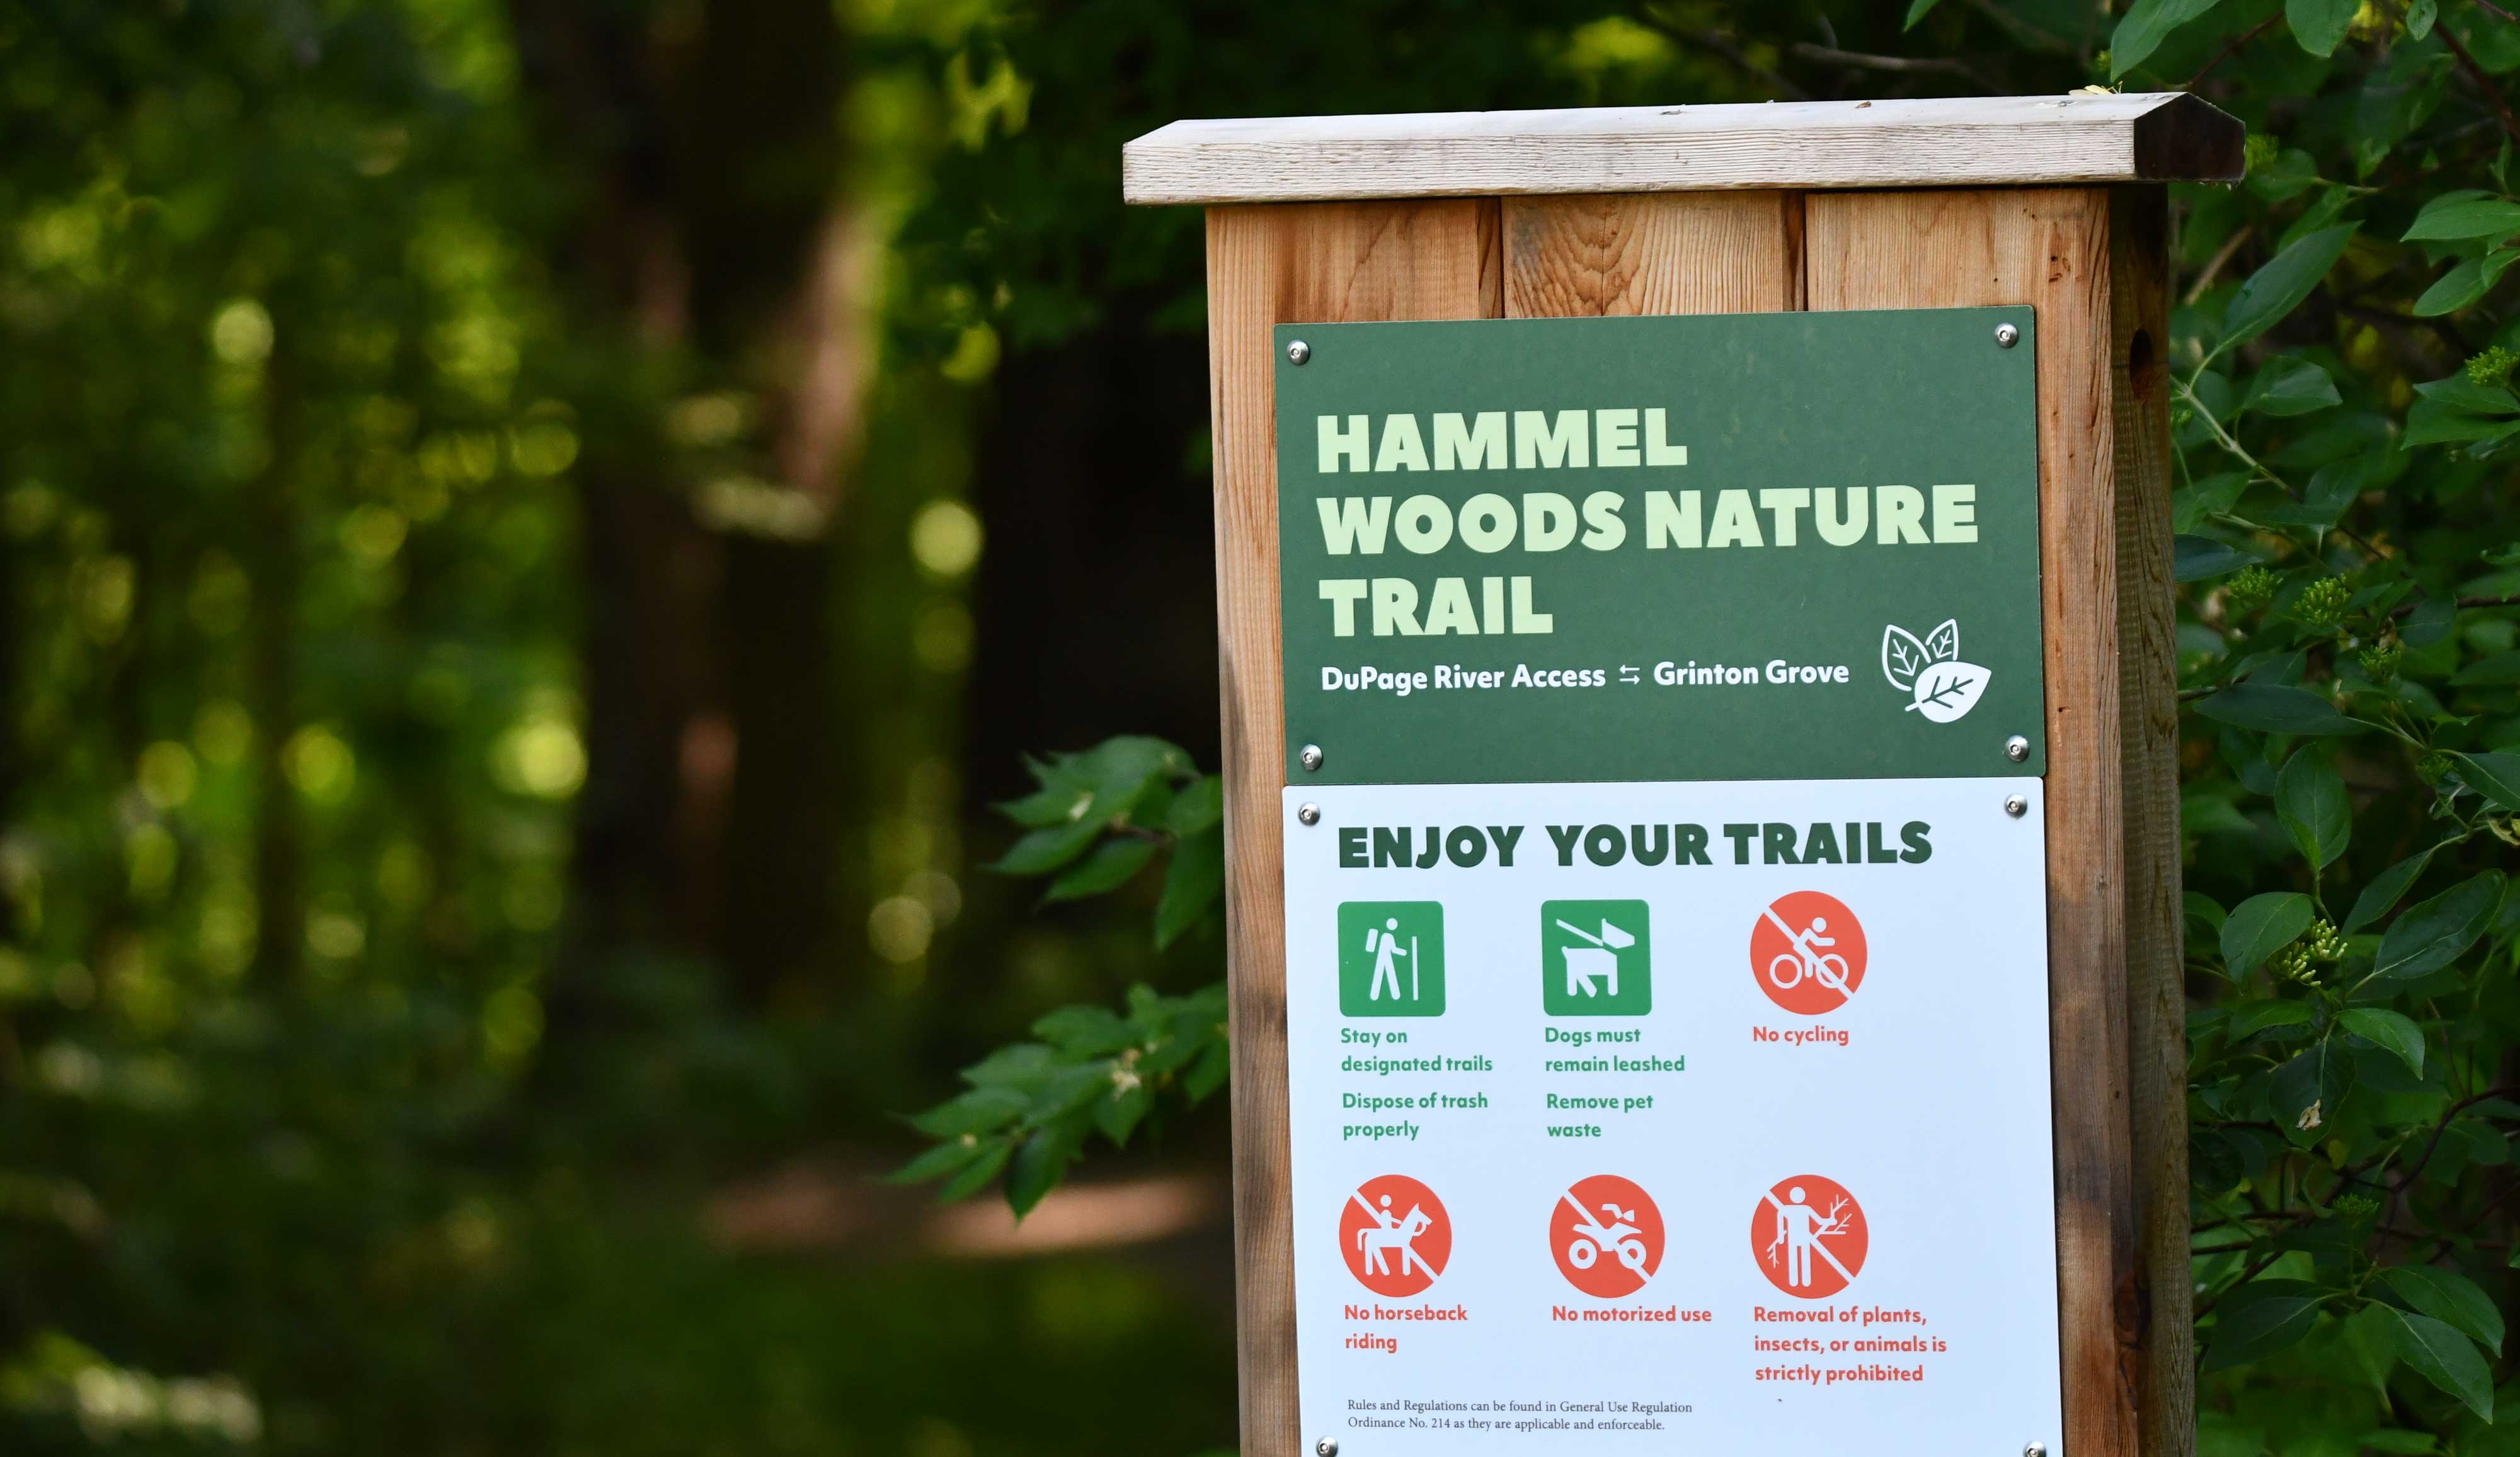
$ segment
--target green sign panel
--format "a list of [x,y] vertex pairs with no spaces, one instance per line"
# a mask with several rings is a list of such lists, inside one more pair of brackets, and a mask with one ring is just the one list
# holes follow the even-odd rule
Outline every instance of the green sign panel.
[[[1281,326],[1275,333],[1288,782],[1417,783],[2013,775],[2043,773],[2034,315],[2024,308],[1607,319]],[[2027,762],[2003,752],[2014,734],[2031,745]],[[1324,750],[1318,770],[1301,767],[1304,745]]]
[[1544,1011],[1551,1016],[1646,1016],[1652,1009],[1648,907],[1643,900],[1565,900],[1541,904],[1542,983]]
[[1338,908],[1340,1008],[1347,1017],[1441,1017],[1445,1008],[1445,959],[1442,904],[1433,901],[1342,903]]

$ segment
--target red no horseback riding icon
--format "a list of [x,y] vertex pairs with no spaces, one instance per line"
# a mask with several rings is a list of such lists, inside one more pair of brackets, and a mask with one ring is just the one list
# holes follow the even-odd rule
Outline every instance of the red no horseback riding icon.
[[1765,994],[1782,1009],[1806,1016],[1823,1015],[1842,1006],[1862,985],[1868,955],[1864,929],[1851,909],[1837,899],[1817,891],[1801,891],[1782,896],[1764,909],[1750,931],[1750,960],[1754,978]]
[[1372,1292],[1389,1298],[1413,1297],[1428,1288],[1447,1266],[1453,1240],[1451,1221],[1443,1204],[1426,1185],[1405,1175],[1389,1174],[1370,1179],[1353,1192],[1342,1207],[1338,1235],[1342,1257],[1356,1278]]

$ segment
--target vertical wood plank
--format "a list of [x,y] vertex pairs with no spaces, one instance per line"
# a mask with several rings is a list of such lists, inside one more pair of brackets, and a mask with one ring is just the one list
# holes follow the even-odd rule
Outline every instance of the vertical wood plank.
[[[2136,1292],[2144,1287],[2131,1162],[2127,804],[2119,775],[2123,765],[2118,552],[2120,526],[2110,196],[2100,188],[1811,195],[1806,200],[1807,289],[1814,310],[2031,304],[2037,311],[2043,634],[2047,677],[2047,838],[2060,1333],[2067,1457],[2136,1457],[2146,1342]],[[2166,641],[2128,644],[2137,651],[2166,651]],[[2138,672],[2166,671],[2168,658]]]
[[1498,209],[1492,199],[1213,207],[1206,218],[1226,856],[1241,1445],[1247,1457],[1298,1457],[1310,1449],[1299,1428],[1288,1152],[1282,818],[1284,754],[1272,328],[1279,324],[1495,317],[1503,309]]
[[1505,315],[1519,318],[1736,313],[1793,310],[1802,307],[1801,196],[1784,192],[1550,196],[1503,199]]
[[2111,355],[2115,463],[2121,708],[2120,744],[2125,832],[2132,1177],[2139,1259],[2119,1297],[2121,1333],[2132,1327],[2142,1360],[2129,1375],[2137,1382],[2140,1449],[2148,1457],[2193,1457],[2193,1286],[2190,1278],[2182,922],[2171,489],[2172,467],[2166,357],[2169,280],[2166,192],[2157,186],[2112,189]]

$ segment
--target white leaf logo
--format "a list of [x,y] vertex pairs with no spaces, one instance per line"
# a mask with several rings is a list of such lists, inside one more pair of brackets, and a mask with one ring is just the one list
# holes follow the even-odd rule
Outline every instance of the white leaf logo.
[[1912,701],[1908,708],[1938,724],[1954,722],[1968,713],[1983,694],[1990,672],[1977,665],[1954,661],[1932,663],[1915,679]]
[[1917,676],[1932,659],[1924,643],[1909,632],[1895,625],[1886,625],[1881,645],[1881,664],[1885,676],[1893,685],[1903,690],[1911,689]]
[[1926,637],[1924,647],[1928,659],[1933,662],[1957,662],[1959,656],[1958,643],[1958,631],[1956,619],[1947,619]]

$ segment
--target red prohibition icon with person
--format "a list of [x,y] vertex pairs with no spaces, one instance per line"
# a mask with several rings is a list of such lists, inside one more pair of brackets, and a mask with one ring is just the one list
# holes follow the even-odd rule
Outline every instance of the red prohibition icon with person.
[[1374,1294],[1396,1299],[1418,1295],[1430,1286],[1448,1264],[1453,1239],[1451,1219],[1440,1199],[1423,1183],[1404,1175],[1388,1174],[1370,1179],[1354,1190],[1342,1207],[1338,1234],[1342,1258],[1358,1281]]
[[1822,1016],[1844,1005],[1863,983],[1868,951],[1863,927],[1851,909],[1835,898],[1818,891],[1799,891],[1779,898],[1763,909],[1750,932],[1750,958],[1753,975],[1762,992],[1780,1008],[1804,1016]]
[[1618,1299],[1642,1289],[1659,1267],[1665,1248],[1665,1225],[1655,1202],[1640,1185],[1618,1175],[1598,1174],[1577,1181],[1560,1194],[1551,1213],[1550,1248],[1562,1276],[1579,1291],[1600,1299]]
[[1832,1179],[1813,1173],[1781,1179],[1763,1195],[1751,1217],[1751,1245],[1761,1272],[1781,1292],[1802,1299],[1826,1299],[1844,1290],[1862,1270],[1868,1251],[1868,1227],[1862,1210],[1850,1192]]

